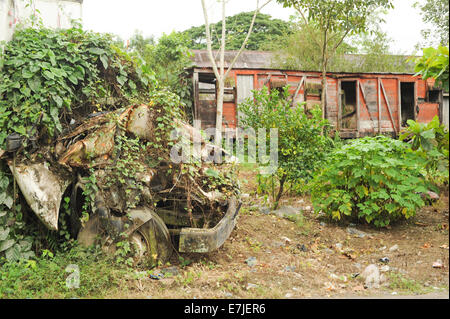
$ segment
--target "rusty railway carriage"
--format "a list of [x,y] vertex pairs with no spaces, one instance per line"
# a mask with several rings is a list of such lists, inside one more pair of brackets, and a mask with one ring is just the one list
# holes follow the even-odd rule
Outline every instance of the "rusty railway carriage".
[[[442,90],[433,88],[434,81],[422,79],[406,73],[345,73],[328,72],[327,77],[327,99],[325,116],[340,133],[342,138],[353,138],[383,133],[396,136],[409,118],[424,123],[431,121],[436,114],[448,128],[448,121],[443,114],[448,114],[448,103],[443,103]],[[279,89],[287,85],[294,104],[306,101],[306,107],[321,103],[321,73],[317,72],[275,69],[270,65],[272,56],[270,52],[245,51],[240,56],[226,81],[223,111],[223,128],[234,128],[239,125],[237,105],[252,95],[251,91],[265,85],[272,89]],[[193,82],[194,101],[193,118],[202,122],[202,128],[215,126],[216,106],[216,91],[215,78],[206,50],[194,50],[194,66],[191,71]],[[236,51],[227,51],[225,55],[226,67],[235,55]],[[443,110],[444,104],[447,110]]]

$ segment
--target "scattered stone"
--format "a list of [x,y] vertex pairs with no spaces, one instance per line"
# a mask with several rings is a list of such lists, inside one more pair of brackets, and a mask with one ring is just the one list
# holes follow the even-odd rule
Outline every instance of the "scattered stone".
[[379,261],[383,263],[389,263],[390,259],[387,257],[382,257],[384,258],[380,258]]
[[284,236],[280,238],[286,243],[289,244],[291,243],[291,240],[287,237]]
[[304,208],[303,206],[303,211],[311,212],[310,211],[312,210],[311,207],[312,206],[305,206]]
[[283,206],[278,209],[271,212],[273,214],[283,218],[290,218],[295,217],[299,215],[299,211],[298,209],[291,206]]
[[389,249],[390,252],[394,252],[398,250],[399,248],[399,247],[396,243],[395,245],[389,248]]
[[328,254],[333,254],[334,252],[334,251],[328,248],[326,248],[325,247],[324,252]]
[[224,292],[223,294],[225,297],[229,297],[229,298],[233,297],[233,294],[232,294],[228,292]]
[[260,213],[267,215],[271,213],[269,212],[271,212],[269,207],[261,207],[260,209]]
[[251,289],[256,288],[259,286],[257,285],[252,283],[248,283],[246,288],[247,290]]
[[380,267],[380,272],[388,272],[390,269],[391,268],[387,265],[383,265],[385,266]]
[[346,229],[349,234],[353,235],[357,235],[358,237],[363,238],[367,236],[369,236],[370,235],[366,233],[355,228],[351,227],[347,227],[347,229]]
[[332,273],[328,276],[332,279],[334,279],[339,280],[339,276],[336,275]]
[[320,226],[326,226],[326,223],[324,222],[320,222]]
[[285,272],[294,272],[296,270],[296,266],[286,266],[284,269]]
[[369,289],[374,288],[376,289],[380,287],[380,275],[378,267],[374,264],[372,264],[366,267],[361,275],[361,277],[365,280],[364,287]]
[[336,243],[338,244],[335,244],[335,246],[339,252],[341,252],[343,247],[344,246],[340,243]]
[[293,275],[299,279],[302,279],[302,275],[296,272],[292,272]]
[[296,291],[300,291],[301,290],[297,287],[293,287],[292,290]]
[[274,247],[278,248],[283,247],[285,246],[285,242],[273,242],[271,245]]
[[440,259],[436,261],[432,264],[433,269],[434,268],[443,268],[443,265],[441,260]]
[[246,259],[245,262],[246,262],[248,266],[253,267],[255,266],[257,262],[256,257],[250,257]]
[[242,195],[241,193],[241,198],[246,199],[250,197],[251,196],[247,193],[243,193]]
[[399,293],[395,292],[392,292],[391,295],[397,295]]
[[294,295],[292,293],[286,293],[285,298],[290,298]]
[[305,200],[301,199],[296,202],[299,204],[304,203],[304,201]]
[[378,249],[381,251],[383,251],[388,247],[384,246]]

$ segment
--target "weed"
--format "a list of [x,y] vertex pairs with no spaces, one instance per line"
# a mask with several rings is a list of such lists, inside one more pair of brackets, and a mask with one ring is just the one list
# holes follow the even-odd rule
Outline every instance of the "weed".
[[425,287],[418,282],[412,279],[408,278],[403,275],[399,273],[391,273],[387,276],[389,276],[389,288],[407,293],[422,294],[430,291],[430,289],[426,287]]

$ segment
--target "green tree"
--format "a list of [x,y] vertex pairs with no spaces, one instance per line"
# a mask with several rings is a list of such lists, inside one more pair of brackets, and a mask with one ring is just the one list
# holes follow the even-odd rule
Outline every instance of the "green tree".
[[449,4],[448,0],[426,0],[422,4],[418,2],[415,3],[414,6],[419,8],[422,14],[422,18],[424,22],[429,23],[433,26],[432,30],[428,29],[422,30],[423,38],[428,40],[427,45],[435,46],[436,44],[447,45],[449,44]]
[[368,19],[371,13],[380,8],[392,8],[391,0],[331,0],[327,1],[307,0],[276,0],[281,3],[286,7],[293,7],[300,14],[303,19],[305,26],[318,29],[322,36],[314,42],[320,48],[321,54],[322,90],[322,98],[323,116],[326,116],[326,73],[328,69],[328,65],[331,58],[342,44],[347,36],[360,33],[366,30]]
[[292,107],[287,86],[283,91],[273,90],[269,91],[265,85],[260,91],[253,91],[253,98],[249,98],[238,106],[243,116],[239,119],[244,129],[251,128],[255,130],[265,129],[267,135],[265,141],[269,141],[270,129],[274,128],[278,129],[278,168],[274,173],[268,176],[258,174],[259,189],[268,191],[272,197],[275,209],[277,208],[280,198],[286,190],[287,185],[293,186],[300,183],[306,183],[313,178],[315,170],[319,167],[331,150],[333,142],[326,134],[320,134],[329,127],[328,121],[322,118],[320,108],[315,108],[308,114],[302,106]]
[[136,51],[142,54],[142,53],[146,52],[146,47],[149,45],[156,45],[155,40],[153,36],[147,37],[144,36],[141,31],[137,30],[136,30],[130,39],[129,38],[128,50],[135,51]]
[[145,63],[146,67],[154,71],[159,84],[168,88],[179,96],[186,109],[186,113],[190,116],[192,107],[192,100],[191,96],[192,86],[187,74],[187,68],[192,65],[191,59],[192,54],[188,47],[190,40],[185,34],[174,32],[170,34],[163,34],[156,44],[152,36],[148,38],[143,37],[141,33],[136,32],[130,41],[129,50],[140,56]]
[[[392,39],[379,27],[383,20],[384,9],[372,13],[368,19],[367,27],[365,31],[345,39],[330,58],[328,65],[328,71],[335,72],[404,72],[413,73],[414,64],[409,62],[405,56],[391,51]],[[306,26],[300,16],[293,17],[292,23],[292,32],[280,39],[277,43],[272,46],[271,50],[274,51],[273,67],[287,69],[298,70],[321,71],[321,53],[320,48],[317,43],[321,36],[320,30],[311,26]]]
[[[297,21],[293,21],[291,31],[273,45],[271,49],[274,53],[272,63],[274,67],[278,68],[296,70],[319,71],[321,70],[322,53],[318,42],[321,36],[321,31],[314,25],[305,25],[304,21],[300,18],[296,17]],[[345,41],[337,49],[334,55],[330,59],[328,63],[328,71],[350,71],[354,64],[346,60],[344,55],[350,53],[355,53],[355,48]]]
[[[286,34],[290,34],[290,23],[279,19],[273,19],[270,15],[261,13],[257,15],[254,23],[253,30],[247,42],[246,49],[251,50],[265,50],[269,44],[277,41]],[[232,16],[226,17],[226,37],[227,49],[232,50],[239,50],[246,36],[246,26],[250,26],[254,12],[243,12]],[[206,49],[206,36],[205,25],[194,27],[182,32],[192,39],[190,46],[191,49]],[[220,49],[220,37],[222,30],[222,22],[211,24],[211,31],[212,49]]]
[[210,63],[211,63],[217,82],[217,87],[216,120],[215,145],[220,146],[222,139],[223,102],[225,85],[225,80],[245,47],[253,30],[254,24],[257,16],[262,8],[273,0],[267,0],[261,6],[259,0],[256,0],[256,8],[244,39],[237,53],[229,65],[225,72],[225,58],[226,36],[226,15],[225,11],[226,5],[226,0],[219,1],[221,4],[221,8],[222,16],[221,21],[222,27],[221,32],[219,56],[219,60],[217,63],[213,55],[212,46],[211,28],[209,23],[208,14],[206,7],[205,0],[201,0],[205,23],[205,30],[207,50]]
[[416,75],[421,75],[423,79],[433,78],[436,82],[435,85],[440,86],[447,92],[449,91],[449,47],[440,46],[436,49],[431,47],[423,49],[423,56],[416,59],[415,62],[416,63],[415,68]]

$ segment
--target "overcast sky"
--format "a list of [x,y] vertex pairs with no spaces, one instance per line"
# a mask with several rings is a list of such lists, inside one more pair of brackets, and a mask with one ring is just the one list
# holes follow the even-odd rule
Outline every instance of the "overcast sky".
[[[83,21],[86,28],[94,31],[115,33],[125,40],[129,38],[137,29],[147,36],[153,35],[158,37],[164,33],[169,33],[173,31],[181,31],[191,27],[204,24],[203,12],[200,0],[166,0],[162,1],[148,0],[83,0]],[[393,0],[395,8],[385,17],[386,23],[383,28],[394,41],[392,49],[395,53],[413,53],[415,44],[421,40],[420,30],[425,27],[420,16],[419,10],[411,7],[416,0]],[[246,11],[251,11],[255,9],[256,0],[229,0],[226,11],[227,16]],[[273,1],[263,9],[262,13],[269,14],[274,18],[288,20],[290,15],[294,14],[293,9],[285,8]],[[216,0],[206,0],[208,8],[210,22],[216,22],[220,20],[221,10]]]

